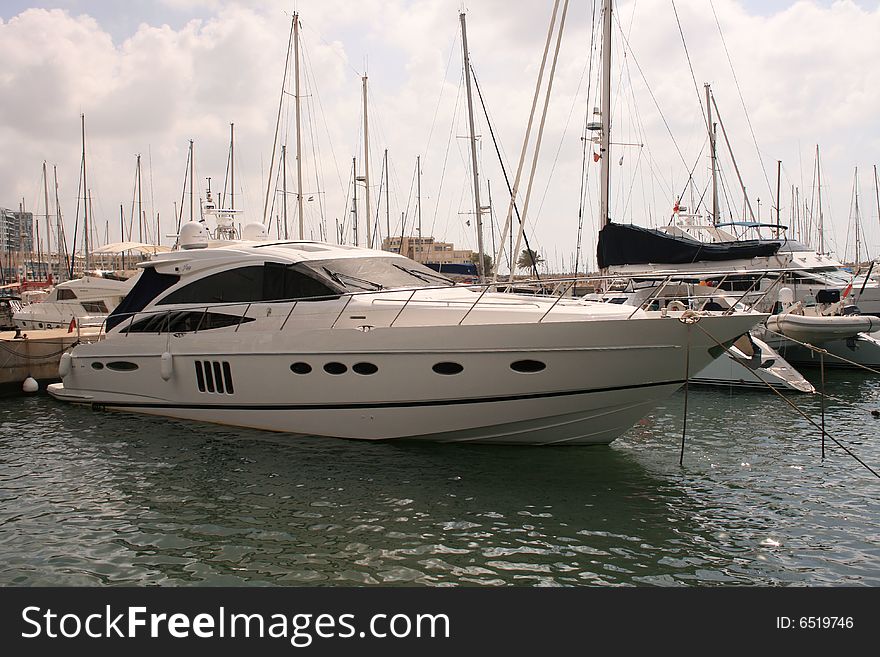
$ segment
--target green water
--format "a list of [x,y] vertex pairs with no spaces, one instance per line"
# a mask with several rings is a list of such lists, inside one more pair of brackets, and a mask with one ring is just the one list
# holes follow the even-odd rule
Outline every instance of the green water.
[[[684,467],[678,465],[684,395],[680,393],[609,447],[528,448],[380,443],[301,438],[66,406],[44,396],[0,400],[0,585],[526,585],[704,585],[731,584],[880,585],[880,481],[835,447],[821,461],[819,432],[771,393],[691,388]],[[874,468],[880,470],[880,422],[869,411],[880,408],[880,381],[859,374],[834,372],[829,379],[828,431]],[[790,397],[819,421],[819,399]]]

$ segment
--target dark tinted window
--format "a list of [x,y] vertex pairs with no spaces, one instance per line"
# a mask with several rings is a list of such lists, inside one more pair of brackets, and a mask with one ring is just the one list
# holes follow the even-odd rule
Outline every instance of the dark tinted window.
[[86,302],[82,302],[82,306],[85,311],[90,313],[105,314],[108,312],[106,305],[102,299],[98,301]]
[[69,300],[77,298],[73,290],[66,288],[58,288],[57,291],[57,300]]
[[227,314],[199,311],[173,311],[161,313],[152,313],[141,319],[136,320],[130,327],[126,326],[121,330],[122,334],[129,332],[136,333],[155,333],[170,332],[175,333],[200,331],[227,327],[254,321],[254,318]]
[[292,299],[327,298],[337,296],[336,292],[320,281],[290,266],[274,263],[266,263],[265,265],[242,267],[217,273],[195,281],[178,290],[171,293],[159,302],[161,304],[251,302],[274,301]]
[[376,256],[363,258],[341,258],[333,260],[309,261],[302,262],[299,266],[313,270],[319,277],[330,280],[352,292],[365,291],[393,288],[409,288],[433,286],[452,285],[451,280],[421,264],[405,258],[400,258]]
[[153,267],[148,267],[143,272],[134,286],[128,294],[107,319],[106,327],[108,331],[118,324],[131,318],[132,314],[144,309],[154,298],[178,282],[180,278],[176,275],[162,274],[157,273]]

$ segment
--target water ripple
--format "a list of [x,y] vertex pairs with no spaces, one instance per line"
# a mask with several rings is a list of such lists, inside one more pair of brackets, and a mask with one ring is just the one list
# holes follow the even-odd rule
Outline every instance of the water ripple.
[[[420,585],[440,586],[725,585],[880,585],[880,506],[877,481],[828,440],[823,461],[819,431],[777,399],[763,394],[691,389],[683,468],[678,466],[684,396],[674,397],[609,448],[543,449],[389,444],[298,438],[66,406],[43,397],[0,400],[0,583],[10,585]],[[874,466],[880,465],[880,423],[868,413],[880,403],[879,382],[858,375],[831,373],[828,391],[844,402],[831,401],[825,413],[829,432]],[[800,397],[795,401],[814,417],[819,412],[818,400]]]

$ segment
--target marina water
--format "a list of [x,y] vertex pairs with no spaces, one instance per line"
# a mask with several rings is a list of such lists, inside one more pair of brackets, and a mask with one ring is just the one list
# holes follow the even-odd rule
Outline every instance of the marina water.
[[[820,432],[770,392],[690,388],[684,467],[678,464],[685,394],[679,393],[610,446],[554,448],[374,443],[297,437],[119,413],[104,413],[56,402],[46,396],[0,399],[0,585],[757,585],[880,585],[880,482],[828,439],[825,461],[820,458]],[[880,420],[870,413],[880,407],[880,381],[860,373],[828,373],[827,430],[872,467],[880,468]],[[799,395],[791,399],[819,422],[820,399]]]

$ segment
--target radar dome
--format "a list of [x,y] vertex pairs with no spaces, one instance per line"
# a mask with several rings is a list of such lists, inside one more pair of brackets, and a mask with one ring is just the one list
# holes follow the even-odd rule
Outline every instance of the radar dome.
[[794,294],[792,289],[787,287],[782,287],[778,293],[778,299],[781,304],[785,306],[791,305],[794,301]]
[[178,242],[181,249],[194,249],[207,248],[209,236],[208,231],[203,223],[192,221],[182,225],[178,238]]
[[266,227],[260,222],[253,222],[245,225],[242,230],[242,239],[246,241],[264,241],[268,240],[268,232]]

